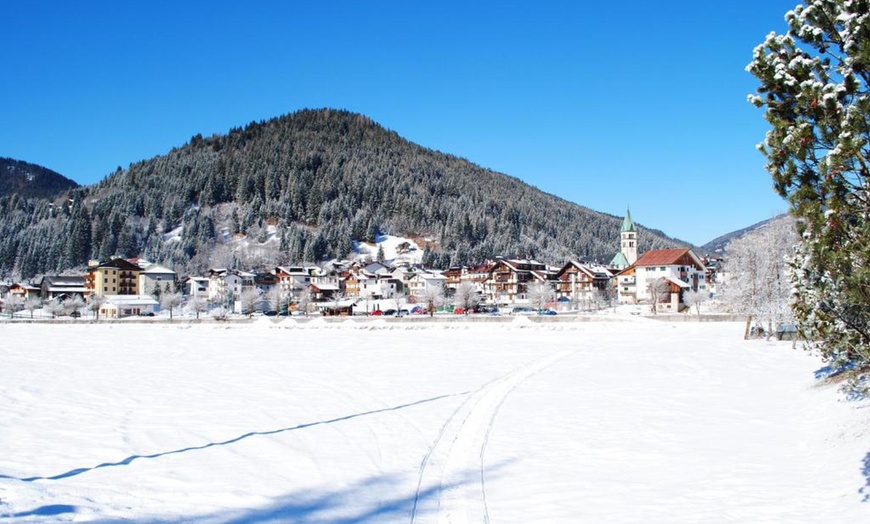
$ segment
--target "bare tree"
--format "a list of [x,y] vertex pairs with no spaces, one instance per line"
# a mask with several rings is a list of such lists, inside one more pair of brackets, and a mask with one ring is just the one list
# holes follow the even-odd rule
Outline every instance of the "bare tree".
[[99,321],[99,313],[102,306],[106,301],[105,297],[94,294],[90,294],[87,305],[87,309],[93,312],[95,316],[95,320]]
[[46,309],[50,312],[53,319],[61,315],[65,312],[65,307],[63,302],[56,298],[49,301],[44,307]]
[[189,298],[186,306],[189,311],[193,311],[195,313],[196,319],[199,319],[201,313],[207,311],[208,307],[208,301],[202,297],[194,295]]
[[555,297],[555,292],[552,286],[546,282],[536,282],[529,285],[527,289],[527,294],[529,301],[539,314],[545,308],[546,304],[553,301]]
[[744,338],[749,338],[753,319],[768,323],[768,335],[773,331],[773,324],[791,320],[790,302],[791,284],[789,276],[788,257],[792,255],[797,241],[793,219],[787,218],[773,221],[762,228],[732,241],[727,248],[720,289],[722,300],[730,310],[736,313],[746,315],[746,324]]
[[23,302],[20,296],[10,293],[4,302],[3,307],[4,311],[9,314],[10,318],[14,317],[15,312],[22,307]]
[[612,306],[616,297],[616,288],[609,283],[604,286],[605,287],[598,288],[595,294],[596,308],[602,307],[608,307]]
[[310,289],[307,288],[300,291],[297,303],[297,311],[301,311],[303,315],[307,315],[309,308],[311,300]]
[[651,298],[651,310],[654,315],[657,314],[658,306],[659,303],[665,301],[670,296],[670,284],[666,278],[658,278],[647,283],[647,290]]
[[709,296],[705,291],[690,289],[683,293],[683,302],[687,307],[695,309],[700,322],[700,309],[702,304],[708,300]]
[[183,299],[181,293],[177,292],[172,292],[168,293],[163,293],[160,298],[160,302],[161,308],[169,310],[170,320],[172,322],[174,309],[181,304]]
[[288,299],[286,292],[279,286],[275,286],[267,293],[267,299],[269,307],[271,311],[281,312],[286,310]]
[[444,293],[444,287],[440,284],[435,285],[430,285],[425,288],[420,296],[420,300],[425,304],[431,318],[433,316],[436,309],[444,304],[445,300]]
[[24,308],[30,313],[30,318],[33,319],[34,317],[34,311],[42,307],[42,302],[40,298],[33,296],[27,299],[24,304]]
[[456,289],[454,295],[454,302],[461,307],[464,313],[468,314],[469,310],[473,309],[480,301],[480,296],[474,286],[471,282],[466,281],[459,284]]
[[240,295],[240,301],[241,313],[250,317],[253,313],[257,304],[260,299],[260,290],[254,287],[250,287],[243,290]]
[[85,308],[86,304],[80,295],[74,295],[74,296],[63,301],[63,305],[64,311],[68,312],[73,318],[80,316],[80,311]]

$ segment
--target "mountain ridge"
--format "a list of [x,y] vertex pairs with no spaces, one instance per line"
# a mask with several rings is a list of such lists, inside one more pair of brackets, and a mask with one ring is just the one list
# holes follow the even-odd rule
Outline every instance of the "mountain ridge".
[[[618,250],[622,217],[601,213],[540,190],[512,176],[486,169],[459,157],[414,144],[363,115],[335,109],[305,109],[205,138],[198,134],[179,147],[114,172],[96,184],[69,191],[73,206],[60,206],[57,212],[36,203],[28,209],[12,209],[0,200],[0,209],[8,219],[0,220],[0,270],[34,274],[81,265],[89,259],[115,256],[140,256],[189,271],[201,271],[217,261],[262,266],[289,261],[318,261],[350,253],[354,241],[369,240],[382,233],[431,238],[424,251],[424,263],[438,267],[486,259],[497,255],[527,257],[560,263],[572,258],[607,260]],[[641,250],[690,244],[639,225]],[[258,253],[252,260],[232,251],[232,239],[247,238]],[[64,246],[51,245],[47,238],[64,238]],[[181,233],[167,240],[163,235],[181,227]],[[48,255],[31,255],[36,249]]]
[[80,186],[76,182],[50,169],[40,165],[20,160],[0,156],[0,197],[6,196],[17,195],[27,198],[52,198],[65,191]]

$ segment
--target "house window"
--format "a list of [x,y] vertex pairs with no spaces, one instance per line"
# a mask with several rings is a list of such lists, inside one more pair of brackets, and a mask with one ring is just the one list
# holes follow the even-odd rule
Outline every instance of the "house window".
[[660,266],[660,271],[665,271],[668,269],[664,266],[662,266],[661,268]]

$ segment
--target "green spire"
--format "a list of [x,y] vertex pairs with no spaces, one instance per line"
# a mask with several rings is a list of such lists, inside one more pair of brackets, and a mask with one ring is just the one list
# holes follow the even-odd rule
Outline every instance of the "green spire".
[[631,217],[629,209],[627,207],[626,215],[624,219],[622,227],[620,232],[636,232],[636,229]]

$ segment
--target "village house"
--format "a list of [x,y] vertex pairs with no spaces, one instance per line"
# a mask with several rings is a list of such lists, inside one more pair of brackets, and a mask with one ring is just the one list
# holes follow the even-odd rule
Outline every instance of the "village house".
[[140,266],[142,270],[139,274],[139,292],[142,294],[151,295],[155,293],[155,288],[159,287],[161,292],[175,292],[176,283],[177,276],[176,272],[161,265],[140,261]]
[[294,296],[303,290],[307,289],[311,282],[312,276],[320,269],[315,266],[280,266],[275,269],[275,273],[282,293],[286,296]]
[[139,280],[139,274],[143,271],[139,266],[121,258],[116,258],[105,262],[91,261],[84,278],[87,292],[98,296],[115,295],[140,295]]
[[152,315],[157,312],[159,305],[156,299],[149,295],[105,295],[105,300],[100,306],[99,310],[101,317],[109,319],[118,319],[133,316]]
[[77,296],[84,298],[90,293],[86,286],[85,277],[81,276],[55,276],[44,276],[40,283],[41,294],[43,301],[56,300],[63,300]]
[[483,293],[491,303],[500,304],[526,300],[529,285],[536,282],[549,282],[551,274],[545,264],[532,260],[523,259],[519,260],[498,259],[489,271],[487,277],[482,281]]
[[705,275],[706,269],[702,261],[689,249],[683,248],[648,251],[640,256],[635,263],[617,274],[618,298],[620,304],[649,303],[652,299],[650,286],[662,281],[667,283],[668,291],[655,307],[665,311],[679,311],[682,307],[682,295],[685,290],[707,291]]
[[331,268],[324,269],[318,267],[312,274],[309,289],[310,296],[316,301],[331,300],[343,292],[343,281],[339,272]]
[[206,277],[195,277],[191,276],[186,279],[184,285],[184,293],[189,296],[194,296],[207,299],[208,298],[208,294],[210,279]]
[[590,300],[595,299],[595,293],[606,289],[610,282],[612,275],[607,269],[601,266],[588,264],[573,260],[565,264],[555,275],[554,280],[557,298],[567,298],[573,301]]
[[276,274],[271,272],[256,272],[253,277],[253,285],[260,291],[261,295],[266,296],[279,286],[279,280]]
[[389,273],[385,274],[371,274],[366,272],[362,272],[358,274],[359,284],[359,297],[374,300],[392,298],[404,292],[404,286],[400,280],[392,277]]
[[209,270],[209,286],[208,297],[209,301],[218,304],[223,304],[234,310],[236,302],[239,300],[245,290],[253,288],[254,284],[254,274],[249,272],[232,269],[218,268]]
[[428,291],[434,289],[440,289],[443,291],[445,287],[446,277],[436,272],[419,271],[406,281],[408,295],[418,298],[422,296]]
[[23,302],[31,298],[40,298],[41,294],[41,288],[31,283],[16,283],[9,286],[7,292],[9,296],[17,296]]

